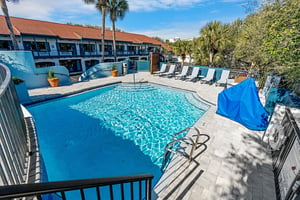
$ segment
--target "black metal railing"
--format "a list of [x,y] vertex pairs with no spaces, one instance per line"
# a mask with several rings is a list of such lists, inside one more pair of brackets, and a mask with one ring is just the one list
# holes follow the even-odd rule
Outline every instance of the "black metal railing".
[[[99,57],[103,54],[101,52],[93,51],[94,52],[86,51],[80,51],[80,53],[78,53],[75,51],[65,51],[53,50],[51,51],[32,51],[33,57],[36,58],[58,58],[77,57]],[[136,56],[149,55],[150,52],[148,51],[141,51],[137,52],[133,51],[118,51],[117,54],[117,56]],[[113,51],[105,51],[104,55],[108,57],[110,57],[114,56]]]
[[[62,200],[71,199],[79,199],[83,200],[87,199],[108,200],[119,199],[123,200],[126,199],[151,200],[152,184],[153,175],[149,174],[143,174],[141,175],[123,176],[117,177],[103,178],[89,179],[66,181],[51,182],[41,183],[25,184],[5,186],[0,186],[0,199],[22,198],[25,197],[35,197],[38,199],[42,199],[42,196],[47,195],[54,195],[51,197],[56,197],[56,199],[64,199]],[[72,192],[72,196],[68,195],[67,192],[77,191],[77,193]]]
[[277,199],[293,199],[293,195],[295,194],[294,184],[298,181],[300,181],[299,159],[300,145],[300,131],[294,117],[289,108],[286,108],[284,116],[281,123],[286,139],[280,149],[272,152],[273,161],[273,165],[275,180],[276,191],[277,195]]

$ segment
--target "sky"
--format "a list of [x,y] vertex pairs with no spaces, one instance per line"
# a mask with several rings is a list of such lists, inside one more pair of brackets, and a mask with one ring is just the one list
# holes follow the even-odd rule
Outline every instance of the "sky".
[[[229,23],[234,21],[239,18],[244,19],[247,15],[245,7],[247,0],[128,0],[129,10],[125,15],[124,19],[116,21],[116,28],[126,32],[141,34],[153,37],[159,37],[163,39],[171,39],[177,37],[181,39],[190,39],[199,36],[200,29],[209,22],[216,20],[225,23]],[[86,5],[83,0],[63,0],[59,1],[39,0],[19,0],[18,3],[7,2],[10,16],[62,23],[70,23],[88,25],[96,25],[101,26],[101,14],[96,9],[94,5]],[[106,18],[106,26],[111,27],[110,18]]]

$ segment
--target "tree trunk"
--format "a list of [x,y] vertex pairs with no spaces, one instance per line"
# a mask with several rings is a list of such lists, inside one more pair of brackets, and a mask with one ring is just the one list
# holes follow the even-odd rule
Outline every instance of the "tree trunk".
[[214,65],[213,64],[213,60],[214,54],[211,50],[209,54],[209,58],[210,66]]
[[113,41],[114,55],[114,61],[117,62],[117,54],[116,56],[117,52],[116,49],[116,45],[115,30],[115,20],[112,20],[112,25],[113,33],[112,37],[113,35]]
[[12,25],[10,19],[6,3],[6,0],[0,0],[1,8],[3,13],[5,17],[6,22],[10,35],[11,41],[12,39],[13,49],[15,50],[19,50],[16,38],[14,34]]
[[105,6],[103,6],[101,7],[102,11],[102,31],[101,35],[102,39],[101,43],[102,57],[102,62],[104,62],[105,44],[104,46],[105,40],[105,19],[106,13],[105,13],[106,11]]

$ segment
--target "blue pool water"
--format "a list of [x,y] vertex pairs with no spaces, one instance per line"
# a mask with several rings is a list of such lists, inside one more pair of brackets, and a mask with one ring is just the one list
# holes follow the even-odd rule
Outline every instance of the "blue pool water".
[[207,105],[196,100],[193,94],[154,85],[147,85],[132,87],[124,85],[118,85],[95,90],[85,93],[28,107],[35,120],[37,128],[40,150],[43,157],[49,181],[116,176],[149,173],[155,175],[154,182],[155,184],[161,175],[160,169],[165,145],[172,140],[172,135],[181,130],[194,124],[204,113],[208,109]]

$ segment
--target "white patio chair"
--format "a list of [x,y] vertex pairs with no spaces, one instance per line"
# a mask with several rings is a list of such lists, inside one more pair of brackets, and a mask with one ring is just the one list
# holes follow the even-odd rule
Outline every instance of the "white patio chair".
[[163,63],[159,71],[157,71],[153,72],[153,75],[160,75],[161,73],[165,73],[167,68],[167,64],[164,63],[164,65]]
[[222,73],[220,79],[216,82],[216,86],[224,85],[225,84],[226,86],[227,82],[229,76],[230,70],[222,70]]
[[209,68],[207,73],[206,77],[201,80],[201,83],[209,83],[213,81],[214,77],[215,69]]
[[186,77],[187,80],[192,81],[193,81],[198,78],[199,70],[200,72],[200,67],[193,67],[192,74],[191,75]]
[[176,65],[174,64],[175,65],[170,65],[169,71],[164,73],[159,74],[159,76],[165,76],[170,77],[174,75],[175,73]]
[[185,79],[185,78],[187,75],[189,68],[189,66],[183,66],[183,68],[180,74],[176,75],[175,78],[181,79]]

